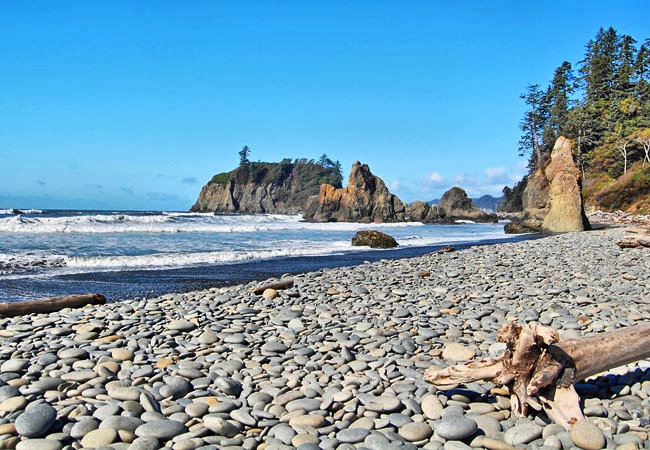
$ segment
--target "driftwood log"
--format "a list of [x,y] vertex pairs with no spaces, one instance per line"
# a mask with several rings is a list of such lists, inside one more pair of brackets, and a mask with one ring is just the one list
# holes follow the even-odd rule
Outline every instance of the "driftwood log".
[[507,349],[501,357],[471,361],[461,365],[451,366],[443,369],[430,368],[425,371],[424,380],[437,386],[446,386],[477,381],[490,381],[496,384],[510,386],[512,411],[519,416],[526,415],[529,407],[539,411],[543,409],[554,422],[569,430],[572,424],[584,419],[579,403],[579,398],[573,386],[575,382],[619,366],[650,357],[650,323],[620,329],[587,337],[560,341],[558,331],[533,323],[522,326],[509,322],[500,329],[497,340],[506,344]]
[[294,282],[292,279],[284,280],[276,283],[272,283],[252,289],[252,293],[256,295],[260,295],[267,289],[273,289],[277,290],[288,289],[294,286]]
[[59,311],[66,308],[77,308],[92,304],[94,305],[107,303],[105,297],[100,294],[84,294],[82,295],[76,295],[44,299],[24,302],[0,303],[0,317],[11,317],[35,313],[45,313]]

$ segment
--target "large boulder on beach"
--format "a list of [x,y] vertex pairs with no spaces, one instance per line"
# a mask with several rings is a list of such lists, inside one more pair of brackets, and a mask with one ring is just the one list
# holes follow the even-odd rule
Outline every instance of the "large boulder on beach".
[[349,176],[348,185],[344,188],[337,188],[329,184],[321,184],[319,196],[312,196],[308,201],[303,216],[305,220],[315,222],[355,222],[368,223],[401,222],[406,221],[406,205],[396,196],[390,193],[382,179],[372,174],[368,166],[357,161],[353,165]]
[[542,224],[542,231],[550,233],[578,231],[583,231],[590,228],[584,209],[582,197],[582,183],[580,170],[575,162],[570,141],[561,135],[556,142],[551,155],[551,161],[545,169],[544,172],[549,182],[549,210]]
[[554,233],[572,231],[583,231],[591,228],[585,213],[581,187],[582,183],[581,174],[574,159],[570,141],[562,136],[556,141],[552,154],[543,159],[542,166],[533,172],[528,178],[527,184],[523,194],[522,202],[524,213],[521,219],[510,223],[505,226],[506,233],[516,233],[537,232]]
[[373,248],[393,248],[399,245],[393,237],[387,234],[373,230],[364,230],[356,233],[352,240],[352,246],[367,246]]
[[470,220],[476,222],[497,222],[497,216],[494,214],[489,214],[482,210],[476,207],[465,191],[459,187],[453,187],[444,193],[439,202],[439,206],[445,213],[447,217],[456,220]]

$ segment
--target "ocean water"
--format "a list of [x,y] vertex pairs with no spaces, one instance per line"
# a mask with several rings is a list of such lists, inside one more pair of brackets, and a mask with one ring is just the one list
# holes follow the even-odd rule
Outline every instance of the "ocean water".
[[[20,210],[0,209],[0,301],[15,301],[90,291],[108,294],[113,299],[136,295],[158,294],[171,291],[179,291],[281,274],[280,270],[293,272],[381,258],[407,256],[420,253],[440,245],[499,241],[510,238],[503,231],[503,224],[426,225],[419,223],[384,224],[329,223],[319,224],[303,222],[300,215],[220,215],[173,212]],[[391,234],[400,244],[400,251],[373,251],[352,247],[350,241],[355,232],[366,229],[375,229]]]

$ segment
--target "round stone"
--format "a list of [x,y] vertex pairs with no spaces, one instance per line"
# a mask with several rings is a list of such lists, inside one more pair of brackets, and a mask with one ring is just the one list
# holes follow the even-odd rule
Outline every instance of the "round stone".
[[102,428],[95,430],[91,431],[82,438],[81,443],[82,447],[93,448],[100,447],[108,445],[113,443],[117,438],[118,434],[116,430],[111,428]]
[[128,448],[128,450],[159,450],[161,447],[161,445],[157,439],[149,437],[137,437],[131,444]]
[[160,420],[142,424],[135,430],[135,434],[139,437],[150,437],[158,439],[167,440],[173,437],[186,432],[187,430],[186,426],[180,422],[172,420]]
[[437,396],[432,394],[427,394],[423,399],[421,404],[421,408],[423,413],[426,418],[433,420],[437,420],[442,416],[443,406],[441,402]]
[[0,386],[0,402],[4,402],[3,401],[13,397],[19,396],[20,394],[19,390],[15,387],[8,385],[4,385],[6,386]]
[[121,400],[125,401],[130,400],[135,401],[139,400],[140,396],[140,389],[133,387],[113,387],[108,390],[108,396],[115,400]]
[[342,443],[350,443],[352,444],[361,442],[370,434],[369,430],[361,428],[350,428],[341,430],[336,434],[336,438]]
[[0,412],[5,412],[7,413],[23,409],[27,403],[27,400],[22,396],[17,396],[5,400],[0,403]]
[[597,450],[603,448],[606,442],[603,432],[594,424],[588,420],[581,420],[574,424],[571,429],[569,434],[575,445],[585,450]]
[[138,427],[145,423],[143,420],[137,417],[125,416],[109,416],[104,419],[101,423],[99,427],[101,429],[106,428],[118,430],[125,430],[134,433]]
[[478,427],[477,423],[473,420],[463,416],[451,415],[449,416],[445,416],[436,427],[436,433],[445,439],[452,440],[462,440],[471,436],[477,431]]
[[15,420],[16,430],[19,435],[27,437],[39,437],[45,435],[56,419],[56,412],[53,407],[46,403],[41,403],[37,404],[32,404]]
[[463,345],[456,342],[448,342],[444,347],[442,354],[443,359],[452,362],[469,360],[475,356],[475,352],[474,348],[468,347]]
[[85,418],[87,419],[81,420],[73,425],[70,431],[70,436],[76,439],[80,439],[81,438],[90,432],[98,428],[99,424],[95,419],[89,419]]
[[278,293],[275,289],[269,288],[268,288],[264,290],[262,296],[266,299],[270,300],[274,299],[278,297]]
[[289,421],[289,425],[295,427],[307,426],[313,428],[318,428],[322,427],[325,423],[325,419],[323,416],[316,414],[310,414],[294,417]]
[[429,424],[424,422],[413,422],[403,425],[399,430],[399,435],[408,441],[415,442],[427,439],[433,434],[433,431]]
[[168,325],[169,330],[185,331],[191,331],[195,329],[196,325],[184,319],[180,319],[176,320],[172,320]]
[[212,330],[208,329],[207,329],[197,338],[197,342],[204,345],[209,345],[218,342],[219,338]]
[[127,348],[116,348],[112,350],[111,354],[112,358],[119,361],[123,361],[132,360],[134,356],[134,352],[131,350]]
[[14,359],[10,359],[6,361],[0,365],[0,373],[17,373],[23,371],[29,364],[29,360],[25,359],[16,358]]
[[203,417],[203,422],[206,428],[221,436],[231,437],[236,435],[240,431],[237,427],[228,421],[216,415],[208,415]]
[[57,440],[49,439],[28,439],[20,442],[15,446],[16,450],[61,450],[63,447],[62,443]]
[[542,435],[543,428],[535,423],[530,422],[526,423],[520,423],[509,429],[504,434],[504,438],[505,442],[511,445],[526,444],[536,439]]

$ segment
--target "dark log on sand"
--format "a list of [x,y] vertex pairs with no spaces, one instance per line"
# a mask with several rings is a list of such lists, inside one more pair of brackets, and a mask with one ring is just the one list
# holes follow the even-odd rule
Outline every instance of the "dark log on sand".
[[438,254],[446,253],[456,251],[455,247],[451,246],[452,245],[447,245],[438,250],[433,253]]
[[59,311],[66,308],[77,308],[89,305],[94,305],[107,303],[105,297],[100,294],[85,294],[81,295],[75,295],[37,300],[33,301],[5,303],[0,303],[0,317],[11,317],[35,313],[45,313]]
[[501,357],[467,362],[463,365],[450,366],[444,369],[430,368],[425,371],[424,380],[435,385],[446,386],[477,381],[489,381],[501,385],[508,385],[512,394],[511,403],[513,412],[521,416],[526,415],[529,407],[539,411],[543,409],[554,422],[569,430],[572,424],[584,419],[573,383],[613,368],[650,357],[650,323],[623,328],[609,332],[560,342],[558,331],[532,323],[520,326],[511,322],[505,324],[498,333],[498,341],[506,343],[507,349]]
[[266,285],[258,287],[252,290],[252,293],[256,295],[260,295],[267,289],[273,289],[277,290],[288,289],[294,286],[294,282],[291,278],[287,280],[284,280],[279,282]]

